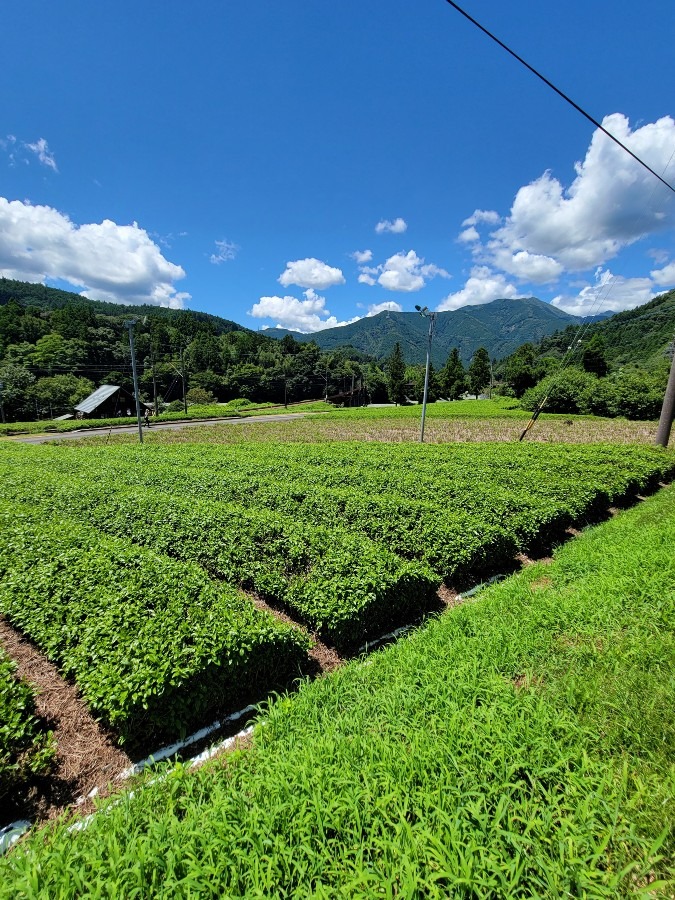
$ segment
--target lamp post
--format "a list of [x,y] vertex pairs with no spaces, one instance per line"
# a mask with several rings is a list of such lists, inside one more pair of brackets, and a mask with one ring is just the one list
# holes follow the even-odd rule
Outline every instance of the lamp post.
[[137,373],[135,353],[133,333],[133,328],[137,320],[126,320],[123,324],[128,329],[129,335],[130,349],[132,365],[132,370],[136,408],[139,437],[139,442],[143,444],[143,437],[139,393]]
[[424,384],[423,401],[420,435],[420,442],[424,442],[424,437],[426,410],[430,367],[430,354],[434,328],[437,314],[428,310],[428,307],[421,307],[416,304],[415,309],[419,312],[422,317],[429,319],[429,325],[427,346],[426,361],[425,380]]

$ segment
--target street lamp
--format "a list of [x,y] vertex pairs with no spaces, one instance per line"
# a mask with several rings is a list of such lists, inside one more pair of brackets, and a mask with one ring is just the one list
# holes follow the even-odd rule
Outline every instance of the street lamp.
[[133,328],[138,320],[132,319],[123,322],[124,326],[128,329],[129,335],[130,349],[132,365],[132,370],[136,408],[139,437],[139,442],[143,444],[143,437],[141,417],[140,403],[138,382],[135,353],[133,334]]
[[420,442],[424,442],[425,421],[430,367],[430,354],[434,328],[437,314],[428,310],[428,307],[421,307],[417,304],[415,308],[423,318],[429,318],[429,325],[427,347],[425,377],[423,397],[423,403],[420,434]]

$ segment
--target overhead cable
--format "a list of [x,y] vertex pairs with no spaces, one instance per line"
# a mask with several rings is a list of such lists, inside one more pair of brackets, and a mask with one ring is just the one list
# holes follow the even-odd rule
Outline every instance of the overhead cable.
[[453,0],[446,0],[446,2],[505,50],[580,113],[589,121],[625,151],[647,170],[665,186],[675,194],[675,188],[600,123],[547,78],[464,10]]

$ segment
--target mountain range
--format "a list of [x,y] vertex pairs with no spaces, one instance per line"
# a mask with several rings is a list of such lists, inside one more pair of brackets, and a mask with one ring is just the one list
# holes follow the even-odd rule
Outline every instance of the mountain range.
[[[478,347],[485,347],[491,358],[500,359],[509,355],[525,342],[537,342],[545,337],[572,325],[579,324],[582,320],[534,297],[514,299],[500,299],[478,306],[467,306],[457,310],[437,313],[431,355],[434,366],[442,366],[453,348],[457,347],[463,362],[468,363]],[[264,329],[266,335],[280,338],[289,334],[298,342],[315,341],[322,350],[330,351],[347,345],[381,360],[390,355],[396,342],[400,343],[406,363],[419,363],[425,361],[428,336],[429,320],[418,313],[385,311],[373,316],[363,318],[356,322],[308,334],[277,328]],[[597,318],[606,318],[614,314],[609,312]]]
[[[480,346],[485,347],[491,358],[498,360],[508,356],[525,342],[536,343],[583,320],[533,297],[513,299],[498,299],[489,303],[436,314],[431,357],[436,368],[444,364],[453,348],[457,347],[465,365]],[[278,328],[269,328],[255,333],[271,339],[290,335],[300,343],[314,342],[327,353],[346,346],[381,361],[390,355],[396,343],[400,344],[406,363],[424,363],[428,339],[429,319],[415,312],[385,311],[350,324],[311,333],[304,333]],[[121,319],[125,317],[159,319],[189,334],[205,329],[215,335],[225,334],[234,330],[252,332],[244,326],[218,316],[191,310],[178,310],[146,306],[126,306],[91,300],[76,294],[43,285],[0,279],[0,307],[14,299],[25,308],[32,307],[46,312],[59,309],[88,307],[96,314]],[[596,319],[604,319],[614,315],[609,312]]]

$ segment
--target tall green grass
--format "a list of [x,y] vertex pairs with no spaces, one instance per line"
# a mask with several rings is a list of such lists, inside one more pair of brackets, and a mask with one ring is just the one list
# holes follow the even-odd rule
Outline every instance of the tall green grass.
[[95,817],[88,828],[74,835],[59,825],[31,838],[0,864],[0,896],[5,897],[491,897],[569,897],[672,896],[675,889],[675,732],[671,714],[675,699],[675,491],[668,489],[562,548],[551,566],[536,565],[428,624],[405,640],[271,705],[254,734],[253,748],[217,761],[194,774],[180,767]]

